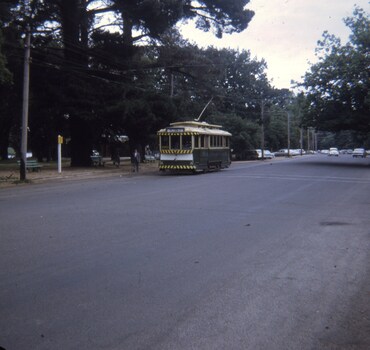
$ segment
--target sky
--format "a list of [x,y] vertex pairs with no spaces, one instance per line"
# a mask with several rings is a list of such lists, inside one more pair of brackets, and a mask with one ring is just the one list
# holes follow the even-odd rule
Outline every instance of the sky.
[[316,62],[315,49],[325,30],[334,35],[341,38],[343,45],[347,42],[350,31],[343,22],[343,18],[352,17],[355,4],[369,13],[370,5],[370,0],[251,0],[246,8],[254,11],[255,15],[246,30],[239,34],[225,35],[221,40],[209,33],[205,33],[196,29],[191,23],[181,26],[181,32],[184,37],[202,47],[210,46],[250,50],[252,58],[265,59],[268,66],[267,75],[272,85],[277,88],[292,88],[291,80],[302,81],[302,77],[309,68],[311,64]]

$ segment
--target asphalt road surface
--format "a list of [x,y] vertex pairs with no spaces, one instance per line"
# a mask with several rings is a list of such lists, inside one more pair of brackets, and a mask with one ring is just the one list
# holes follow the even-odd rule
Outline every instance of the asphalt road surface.
[[370,159],[353,159],[349,156],[331,157],[318,155],[275,161],[235,163],[225,171],[198,175],[168,175],[138,176],[24,186],[0,190],[0,346],[7,350],[134,349],[166,350],[187,349],[269,349],[370,349],[370,283],[369,266],[370,218]]

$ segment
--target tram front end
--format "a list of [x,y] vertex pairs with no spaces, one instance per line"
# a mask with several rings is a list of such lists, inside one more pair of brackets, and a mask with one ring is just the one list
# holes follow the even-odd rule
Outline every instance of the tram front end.
[[194,165],[194,161],[193,154],[192,150],[162,150],[160,155],[160,159],[159,168],[160,170],[189,171],[196,171],[196,166]]
[[231,134],[222,130],[220,126],[216,125],[212,125],[204,122],[186,121],[182,122],[171,123],[170,126],[158,131],[160,155],[159,168],[162,171],[190,171],[195,172],[224,169],[230,165],[230,156],[229,139]]

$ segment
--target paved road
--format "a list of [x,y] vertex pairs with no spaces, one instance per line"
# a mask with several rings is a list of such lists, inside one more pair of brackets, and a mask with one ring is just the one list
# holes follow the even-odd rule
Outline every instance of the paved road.
[[370,208],[370,159],[354,159],[347,157],[308,156],[295,159],[233,164],[231,168],[221,172],[191,176],[143,176],[36,185],[0,190],[0,345],[7,350],[40,349],[150,349],[159,350],[172,349],[370,349],[370,280],[369,276]]

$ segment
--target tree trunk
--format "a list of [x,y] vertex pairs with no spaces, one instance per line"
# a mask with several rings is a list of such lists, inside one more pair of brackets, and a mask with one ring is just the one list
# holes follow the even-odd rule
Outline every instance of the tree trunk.
[[7,137],[3,137],[3,133],[1,133],[0,140],[0,159],[6,160],[7,158],[8,160],[8,139]]
[[122,12],[123,28],[123,32],[124,44],[127,46],[131,46],[133,45],[132,28],[133,26],[132,21],[129,16],[125,11]]
[[125,60],[126,58],[128,64],[131,62],[135,53],[134,46],[134,42],[132,33],[133,29],[133,25],[132,21],[130,17],[127,13],[126,11],[122,10],[121,15],[122,15],[123,25],[123,43],[124,47],[123,47],[125,54]]
[[74,116],[71,120],[71,166],[74,167],[82,166],[85,167],[91,166],[91,159],[90,159],[92,148],[92,134],[90,126],[90,123],[87,123],[86,120],[78,116]]
[[[9,118],[4,117],[6,116],[0,116],[0,118],[4,118],[4,120],[0,121],[0,159],[8,159],[8,157],[9,137],[12,125],[12,120]],[[0,113],[5,113],[5,111],[0,111]]]
[[[70,115],[71,141],[71,166],[91,166],[90,158],[92,147],[92,134],[90,131],[90,123],[88,119],[91,108],[84,98],[84,93],[81,91],[84,87],[84,83],[83,76],[78,76],[78,72],[83,68],[88,68],[88,58],[87,54],[88,50],[87,31],[88,20],[87,17],[86,2],[79,0],[64,0],[60,2],[61,18],[64,47],[64,52],[65,85],[64,83],[66,102],[64,108],[64,113]],[[79,108],[74,108],[77,103]]]

